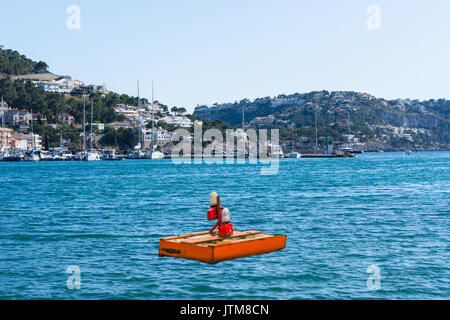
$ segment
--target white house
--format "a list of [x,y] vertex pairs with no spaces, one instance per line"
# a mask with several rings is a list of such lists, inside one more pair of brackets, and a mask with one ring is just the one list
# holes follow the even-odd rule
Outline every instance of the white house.
[[38,87],[39,87],[45,90],[45,91],[52,92],[58,92],[59,88],[59,84],[55,82],[47,81],[41,81],[36,83]]
[[28,125],[32,118],[32,114],[27,110],[23,109],[8,109],[8,110],[4,112],[5,121],[9,126],[24,125],[22,124]]
[[12,130],[8,128],[4,128],[4,129],[0,127],[0,151],[6,151],[8,148],[10,143],[11,133],[12,135]]
[[83,83],[80,81],[72,79],[70,76],[66,76],[56,80],[42,81],[35,81],[34,83],[39,87],[49,92],[68,93],[72,92],[75,88],[80,87]]
[[[166,130],[160,129],[156,129],[154,133],[154,139],[155,145],[159,145],[162,146],[170,142],[172,138],[172,134]],[[142,129],[143,136],[144,140],[144,147],[145,149],[149,149],[151,147],[151,143],[153,134],[151,129]]]
[[274,115],[268,115],[270,116],[262,117],[257,117],[253,119],[250,123],[251,126],[260,127],[261,127],[273,124],[275,120],[275,119]]
[[164,117],[159,119],[159,121],[165,122],[165,123],[173,125],[178,127],[182,127],[187,128],[192,127],[192,121],[188,118],[184,116],[166,116]]
[[42,139],[39,135],[30,133],[31,134],[14,134],[10,136],[11,143],[10,148],[12,150],[21,150],[25,151],[30,150],[34,147],[35,151],[40,151],[42,148]]
[[93,92],[105,93],[108,92],[108,91],[105,84],[99,85],[92,84],[87,86],[87,89]]
[[97,127],[98,131],[100,132],[104,131],[105,127],[105,124],[101,123],[93,123],[93,125],[92,123],[93,127]]

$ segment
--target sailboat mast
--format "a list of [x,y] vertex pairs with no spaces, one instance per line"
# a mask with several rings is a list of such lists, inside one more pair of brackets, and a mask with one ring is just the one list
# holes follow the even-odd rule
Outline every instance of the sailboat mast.
[[350,136],[351,132],[350,125],[350,115],[348,111],[348,143],[347,147],[350,148]]
[[[140,84],[138,80],[137,83],[137,92],[138,96],[137,107],[139,108],[141,104],[140,93]],[[138,129],[139,137],[139,142],[140,148],[141,150],[143,146],[142,144],[141,131],[142,129],[139,123]],[[138,118],[137,118],[138,120],[140,119]]]
[[33,110],[31,107],[31,131],[32,147],[33,152],[35,148],[34,130],[33,129]]
[[293,133],[292,148],[292,152],[294,152],[295,144],[295,128],[293,129]]
[[151,149],[151,154],[153,153],[154,145],[154,140],[155,136],[154,131],[154,82],[152,79],[152,132]]
[[317,115],[317,110],[318,106],[316,106],[315,109],[315,134],[316,144],[314,153],[317,153],[318,147],[318,132]]
[[245,131],[244,127],[245,121],[245,111],[244,106],[243,104],[242,111],[242,130]]
[[90,130],[90,149],[92,152],[93,146],[93,99],[91,102],[91,113]]
[[1,100],[1,104],[2,118],[2,151],[4,150],[5,140],[5,124],[4,117],[5,119],[5,114],[4,101],[2,96]]
[[85,121],[86,115],[86,96],[84,93],[83,113],[83,152],[86,153],[86,125]]

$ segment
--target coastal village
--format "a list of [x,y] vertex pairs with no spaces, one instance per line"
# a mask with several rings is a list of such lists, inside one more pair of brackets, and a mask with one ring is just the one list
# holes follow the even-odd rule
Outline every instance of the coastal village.
[[[0,130],[0,160],[14,161],[29,160],[37,161],[44,160],[83,160],[87,159],[100,160],[118,160],[124,158],[138,159],[145,158],[162,158],[169,153],[163,153],[163,148],[172,144],[172,133],[164,128],[168,126],[173,129],[180,128],[192,128],[193,122],[185,114],[185,108],[173,108],[171,113],[156,101],[151,103],[144,99],[137,98],[134,104],[128,104],[118,103],[113,107],[116,117],[121,120],[107,123],[102,123],[93,119],[94,106],[87,105],[85,100],[83,119],[77,119],[75,115],[66,112],[62,112],[49,115],[33,111],[30,106],[12,106],[8,100],[1,97],[0,104],[1,125]],[[109,92],[105,84],[86,84],[82,81],[74,79],[70,76],[61,76],[46,72],[15,75],[0,74],[0,79],[9,79],[13,81],[27,81],[46,92],[69,97],[77,95],[85,99],[91,95],[106,96]],[[119,150],[118,145],[112,146],[105,146],[100,143],[101,139],[104,135],[105,129],[131,129],[139,138],[136,144],[129,150]],[[38,134],[33,128],[37,123],[53,130],[61,130],[60,143],[49,145],[47,138]],[[83,143],[81,150],[74,150],[73,145],[62,135],[62,127],[69,127],[79,131],[79,138]],[[8,51],[7,46],[1,45],[0,51]]]
[[[169,107],[157,101],[139,97],[139,81],[137,88],[137,98],[110,92],[105,84],[87,84],[68,75],[57,75],[49,72],[45,62],[35,62],[1,44],[0,49],[0,90],[0,115],[1,119],[0,136],[0,160],[13,161],[32,160],[32,161],[150,159],[169,158],[175,141],[179,143],[179,137],[174,137],[174,131],[179,128],[187,129],[193,135],[192,130],[195,121],[208,124],[207,128],[234,129],[280,129],[279,156],[295,158],[304,157],[351,157],[364,151],[437,150],[449,148],[447,111],[449,102],[443,99],[423,101],[406,99],[388,100],[365,93],[341,91],[329,92],[324,90],[301,94],[282,95],[230,103],[208,105],[198,105],[191,116],[185,108]],[[223,146],[216,146],[213,152],[224,153]]]
[[[70,150],[65,145],[65,141],[62,135],[59,147],[48,148],[43,137],[33,132],[33,122],[41,122],[54,129],[60,126],[72,126],[79,129],[83,128],[83,124],[77,122],[73,115],[66,113],[53,114],[50,119],[40,113],[35,113],[24,108],[14,108],[2,99],[0,103],[0,112],[2,123],[0,138],[1,153],[0,160],[19,161],[25,160],[40,161],[95,160],[148,159],[169,158],[171,149],[173,145],[173,133],[165,128],[168,124],[171,128],[192,128],[193,122],[189,117],[181,113],[171,114],[158,103],[145,103],[140,100],[135,105],[125,104],[118,104],[114,107],[114,111],[122,120],[109,123],[104,123],[85,121],[84,129],[90,129],[90,133],[81,132],[80,137],[85,140],[83,150]],[[280,147],[280,157],[298,158],[339,157],[354,157],[356,153],[363,153],[359,139],[350,129],[350,119],[344,119],[337,122],[338,127],[348,128],[347,143],[342,144],[338,150],[334,149],[332,137],[316,136],[313,152],[303,154],[297,152],[299,144],[314,144],[314,138],[303,136],[283,140]],[[46,74],[39,80],[33,80],[34,85],[48,92],[56,92],[62,94],[67,94],[75,92],[87,92],[104,94],[108,92],[106,85],[87,85],[68,76],[52,79],[52,74]],[[121,150],[117,147],[100,149],[98,143],[107,126],[115,130],[124,129],[131,129],[138,134],[139,140],[136,146],[131,150]],[[273,115],[255,117],[245,125],[244,119],[241,127],[245,129],[252,128],[266,128],[280,122],[288,122]],[[305,105],[311,107],[315,105],[311,102],[300,101],[288,97],[275,99],[270,102],[274,106],[288,106]],[[199,113],[202,118],[209,119],[205,112],[219,112],[231,107],[231,105],[214,106],[204,106],[196,108],[194,115]],[[390,128],[395,134],[412,141],[411,133],[404,128],[391,126]],[[351,100],[343,93],[333,100],[346,104],[352,104]],[[411,129],[416,133],[428,134],[426,129]],[[337,111],[344,114],[348,112],[348,108],[341,108]],[[89,140],[90,147],[86,148],[86,140]],[[368,94],[365,99],[373,99]],[[405,103],[399,100],[399,105]],[[421,107],[420,112],[425,112]],[[360,131],[356,133],[362,135]]]
[[[93,132],[86,134],[86,139],[91,140],[94,145],[98,144],[99,139],[107,126],[117,130],[121,128],[137,130],[140,138],[138,143],[133,150],[127,150],[126,158],[148,158],[149,154],[143,151],[149,151],[154,143],[153,149],[158,150],[171,143],[173,134],[159,125],[164,124],[179,128],[191,128],[193,123],[189,118],[181,114],[173,115],[167,115],[157,103],[150,104],[129,105],[119,104],[113,109],[123,120],[106,124],[87,121],[85,127],[95,128],[95,135]],[[50,154],[43,152],[45,148],[44,137],[33,132],[33,122],[43,122],[48,126],[55,129],[62,125],[83,128],[82,124],[76,122],[75,117],[67,113],[55,114],[49,120],[45,115],[38,113],[33,113],[24,108],[11,108],[3,99],[0,103],[0,113],[2,124],[0,131],[0,138],[1,154],[18,154],[26,160],[28,152],[33,151],[41,155],[39,160],[70,160],[66,157],[63,157],[63,153],[66,149],[63,136],[59,147],[53,147]],[[72,91],[84,87],[83,83],[65,77],[65,81],[61,82],[53,81],[40,81],[35,84],[47,91],[66,93],[68,89]],[[97,92],[107,92],[105,85],[89,85],[90,90]],[[155,156],[162,158],[164,154],[153,152],[153,159]],[[153,122],[154,129],[146,127]],[[114,148],[110,148],[106,151],[109,155]],[[71,87],[78,83],[82,87]],[[62,84],[59,87],[54,82]],[[79,134],[83,138],[84,132]],[[65,155],[69,154],[67,149]],[[100,155],[100,159],[105,158]],[[12,157],[18,160],[16,156]]]

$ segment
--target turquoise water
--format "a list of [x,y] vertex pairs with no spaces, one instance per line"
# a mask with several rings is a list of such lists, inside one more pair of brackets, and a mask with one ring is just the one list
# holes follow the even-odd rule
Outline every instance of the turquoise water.
[[[42,163],[0,163],[0,299],[321,299],[450,299],[450,208],[450,152],[422,152],[406,156],[399,153],[365,154],[353,159],[281,159],[278,175],[261,176],[259,165],[177,165],[168,160],[149,161]],[[243,258],[212,265],[182,259],[157,257],[159,239],[167,236],[207,230],[213,223],[206,221],[210,192],[216,190],[222,197],[222,204],[231,210],[233,225],[240,230],[259,230],[276,234],[288,234],[287,249],[270,254]],[[78,265],[81,271],[81,289],[67,289],[67,266]],[[367,286],[367,267],[377,264],[381,273],[381,289],[369,290]]]

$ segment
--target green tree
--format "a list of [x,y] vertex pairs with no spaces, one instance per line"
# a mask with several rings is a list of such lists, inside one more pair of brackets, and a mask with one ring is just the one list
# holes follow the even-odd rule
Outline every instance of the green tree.
[[44,73],[48,72],[48,70],[49,66],[45,62],[41,61],[34,63],[32,67],[32,72],[35,73]]

